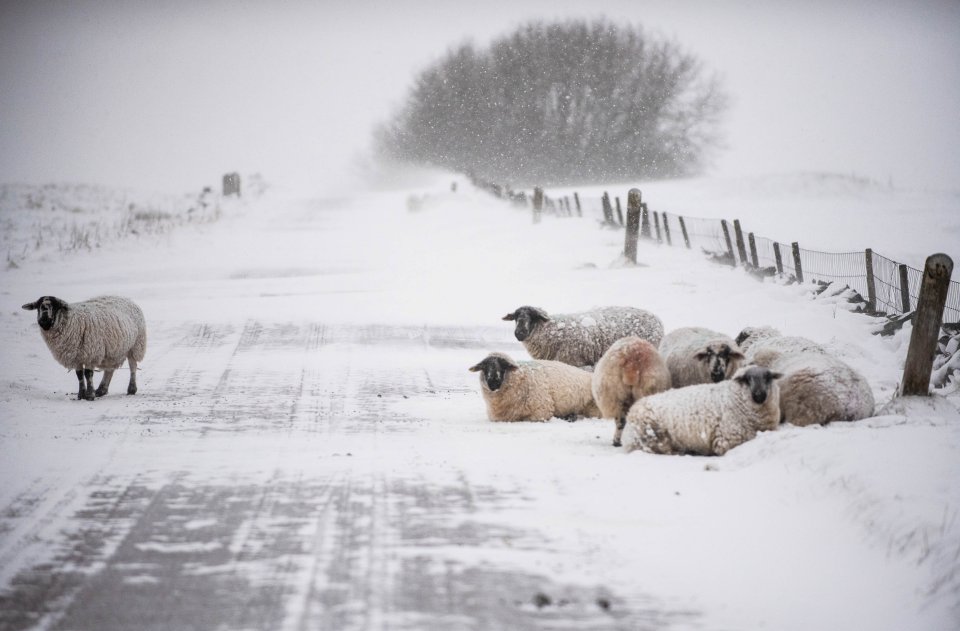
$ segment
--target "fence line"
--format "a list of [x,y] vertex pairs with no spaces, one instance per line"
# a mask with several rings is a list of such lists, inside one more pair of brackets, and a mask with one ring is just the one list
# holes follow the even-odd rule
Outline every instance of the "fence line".
[[[659,212],[651,210],[651,223],[658,221],[664,226],[664,234],[652,233],[648,241],[704,251],[713,258],[766,275],[774,275],[803,282],[843,283],[862,296],[866,305],[864,310],[879,315],[909,313],[916,309],[923,277],[921,270],[897,262],[874,251],[832,253],[796,247],[796,259],[794,252],[795,243],[784,243],[751,233],[737,222]],[[616,216],[611,199],[616,199],[605,192],[603,197],[590,197],[573,193],[578,202],[576,215],[571,211],[569,203],[558,203],[545,195],[543,211],[564,217],[593,215],[607,227],[621,229],[624,223]],[[960,282],[950,281],[943,316],[944,323],[960,322]],[[513,192],[507,187],[474,181],[479,187],[523,205],[527,205],[527,194]],[[665,217],[670,221],[670,229],[678,232],[667,242]]]

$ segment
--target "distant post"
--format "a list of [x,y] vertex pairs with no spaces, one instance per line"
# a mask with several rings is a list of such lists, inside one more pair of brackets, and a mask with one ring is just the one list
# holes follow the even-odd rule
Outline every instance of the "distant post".
[[576,207],[577,215],[578,217],[582,217],[582,209],[580,199],[578,193],[574,191],[574,199]]
[[757,250],[754,233],[750,232],[748,235],[748,239],[749,245],[752,264],[755,269],[759,269],[759,262]]
[[737,249],[739,255],[739,259],[741,263],[746,265],[748,263],[745,245],[741,225],[739,219],[734,219],[734,226]]
[[905,367],[901,391],[902,395],[927,396],[929,391],[931,373],[947,295],[953,268],[953,260],[945,254],[939,253],[927,258],[924,269]]
[[654,224],[656,236],[656,240],[658,243],[662,243],[662,239],[660,223],[659,214],[657,211],[653,211]]
[[729,230],[728,224],[726,220],[721,220],[721,226],[723,233],[728,254],[734,266],[736,266],[736,258],[734,252]]
[[624,217],[621,206],[621,202],[619,196],[615,197],[617,217],[619,222],[620,226],[624,226],[625,225],[624,221]]
[[665,239],[668,246],[672,246],[672,242],[668,223],[667,214],[666,212],[663,212],[662,215],[663,224]]
[[866,282],[868,295],[867,300],[867,307],[868,313],[876,313],[877,309],[876,293],[874,272],[873,263],[873,254],[872,249],[868,248],[865,251]]
[[637,263],[637,245],[639,233],[641,209],[641,190],[634,188],[628,192],[627,213],[627,218],[625,234],[625,244],[624,253],[627,259],[633,263]]
[[899,264],[899,271],[902,313],[906,314],[910,312],[911,303],[910,302],[908,268],[905,264]]
[[778,274],[782,276],[784,272],[783,271],[783,264],[781,251],[779,242],[774,242],[773,246],[777,271]]
[[681,215],[678,219],[680,226],[685,245],[687,249],[691,249],[691,245],[687,229],[684,218]]
[[803,283],[804,281],[801,262],[800,251],[799,247],[798,242],[793,242],[791,246],[792,248],[796,276],[799,283]]
[[223,196],[225,197],[233,195],[239,197],[241,193],[241,188],[240,177],[238,173],[234,172],[223,175],[222,186]]
[[[651,231],[648,207],[646,203],[640,202],[641,218],[640,236],[650,240],[651,237]],[[638,189],[630,189],[634,191]]]
[[543,208],[544,196],[542,187],[535,187],[533,197],[533,207],[534,223],[540,223]]
[[604,223],[607,225],[614,225],[612,207],[610,202],[610,198],[608,192],[604,191],[602,198],[602,205],[604,216]]

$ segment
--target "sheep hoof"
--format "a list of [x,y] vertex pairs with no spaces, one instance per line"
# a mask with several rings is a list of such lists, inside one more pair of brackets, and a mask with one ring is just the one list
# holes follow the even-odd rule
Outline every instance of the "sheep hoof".
[[107,394],[107,389],[102,387],[98,387],[95,392],[95,396],[98,398],[103,396]]
[[134,385],[130,385],[127,390],[127,394],[130,395],[135,395],[137,392],[137,387]]
[[621,447],[622,445],[621,441],[615,439],[612,443],[613,446],[616,447]]
[[85,399],[89,401],[94,401],[96,397],[94,391],[92,387],[88,388],[87,388],[85,393],[84,398]]

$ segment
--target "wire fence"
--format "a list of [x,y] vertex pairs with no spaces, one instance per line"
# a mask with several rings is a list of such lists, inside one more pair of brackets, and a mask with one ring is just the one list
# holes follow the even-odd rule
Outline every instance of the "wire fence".
[[[792,279],[799,282],[840,283],[850,287],[862,297],[868,311],[877,314],[906,314],[916,309],[924,272],[872,251],[835,253],[804,249],[796,243],[783,243],[744,231],[738,222],[731,223],[724,220],[651,212],[642,204],[648,232],[642,234],[662,243],[701,250],[717,259],[771,276]],[[541,209],[559,216],[595,216],[607,227],[623,227],[627,210],[616,197],[582,197],[575,193],[572,197],[554,198],[544,195]],[[944,323],[960,323],[960,282],[950,281],[943,317]],[[526,195],[507,192],[510,198],[526,204]]]

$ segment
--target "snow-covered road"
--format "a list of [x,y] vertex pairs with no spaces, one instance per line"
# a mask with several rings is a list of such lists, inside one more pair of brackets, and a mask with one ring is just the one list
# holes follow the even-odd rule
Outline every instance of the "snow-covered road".
[[[845,426],[781,430],[763,435],[719,459],[622,454],[610,446],[613,424],[590,418],[573,423],[492,424],[487,420],[471,366],[493,349],[526,356],[500,316],[524,303],[559,311],[618,303],[647,307],[662,316],[668,328],[701,323],[733,334],[747,324],[767,323],[822,341],[867,375],[880,405],[892,399],[904,350],[900,342],[871,337],[869,319],[807,298],[800,289],[758,282],[679,250],[642,250],[647,268],[614,267],[622,233],[599,230],[592,219],[552,219],[534,227],[526,214],[464,190],[459,194],[436,193],[418,214],[407,211],[406,194],[373,194],[346,200],[265,199],[230,206],[221,221],[164,237],[4,270],[0,292],[0,629],[717,629],[952,629],[960,617],[960,417],[948,401]],[[124,368],[107,398],[75,401],[75,378],[54,363],[23,303],[46,294],[77,301],[104,292],[134,297],[148,316],[149,342],[136,397],[126,397]]]

